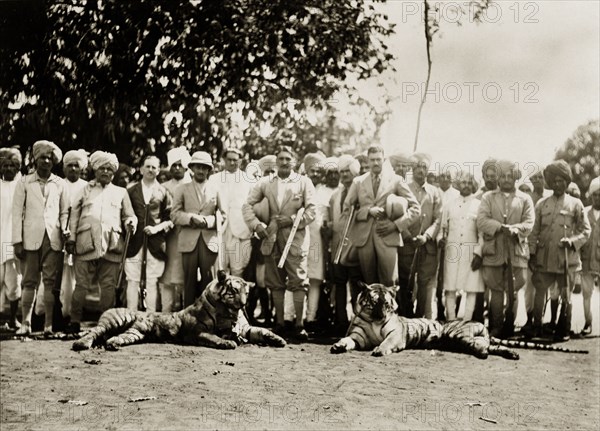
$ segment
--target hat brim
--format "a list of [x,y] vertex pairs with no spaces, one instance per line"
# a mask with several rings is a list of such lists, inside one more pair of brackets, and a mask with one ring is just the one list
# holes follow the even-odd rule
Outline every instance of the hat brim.
[[195,165],[201,165],[209,167],[210,169],[214,169],[213,165],[208,163],[202,162],[201,162],[195,161],[197,162],[192,162],[188,163],[188,167],[191,167]]

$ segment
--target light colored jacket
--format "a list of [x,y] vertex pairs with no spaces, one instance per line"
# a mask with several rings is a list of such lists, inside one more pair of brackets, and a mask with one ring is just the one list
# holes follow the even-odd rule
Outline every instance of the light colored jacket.
[[45,186],[46,190],[46,199],[43,195],[38,180],[39,176],[35,172],[20,179],[15,188],[13,203],[13,225],[12,244],[22,243],[25,250],[32,251],[38,250],[41,246],[45,232],[48,235],[52,249],[56,251],[62,250],[63,243],[62,236],[62,229],[66,227],[69,205],[70,201],[64,180],[56,175],[51,174]]
[[435,240],[438,234],[441,217],[442,202],[442,198],[440,189],[426,182],[421,186],[413,180],[408,186],[420,205],[420,217],[409,226],[401,232],[403,240],[405,246],[400,249],[400,254],[405,255],[413,255],[416,248],[411,238],[418,236],[420,232],[428,237],[428,241],[425,244],[425,248],[428,254],[437,254],[437,248]]
[[261,222],[255,212],[254,206],[265,198],[267,199],[269,208],[269,222],[267,228],[269,236],[262,241],[261,248],[262,255],[270,255],[272,251],[278,235],[282,236],[287,240],[291,232],[291,227],[278,229],[274,216],[295,216],[300,208],[304,206],[305,210],[293,240],[293,250],[307,252],[308,242],[304,241],[306,233],[306,226],[315,219],[315,207],[314,200],[315,189],[310,179],[292,172],[293,179],[283,198],[280,206],[277,199],[278,183],[282,180],[278,177],[263,177],[251,190],[247,200],[242,209],[244,220],[253,232]]
[[131,222],[137,225],[137,218],[134,213],[130,199],[126,189],[112,184],[102,187],[95,179],[84,186],[80,193],[74,200],[71,208],[70,231],[70,240],[76,242],[76,258],[83,261],[89,261],[101,258],[114,262],[119,262],[124,248],[124,226]]
[[246,201],[250,191],[255,182],[251,182],[248,176],[239,169],[234,173],[223,171],[219,172],[211,176],[208,181],[217,191],[220,203],[227,214],[227,218],[223,226],[224,230],[229,229],[234,236],[241,239],[249,239],[252,235],[252,233],[244,221],[242,210],[242,206]]
[[[501,266],[507,262],[509,255],[513,267],[526,268],[529,257],[529,249],[527,239],[532,230],[535,216],[533,204],[530,196],[518,190],[513,191],[506,197],[499,189],[483,193],[477,217],[477,230],[483,234],[484,243],[482,248],[483,266]],[[502,224],[508,224],[518,231],[517,239],[507,239],[500,231]],[[505,244],[508,240],[510,244],[507,251]],[[506,214],[506,222],[504,217]]]
[[587,242],[581,247],[582,270],[586,272],[592,272],[600,274],[600,220],[595,220],[593,213],[593,207],[587,206],[584,211],[591,228],[591,234]]
[[572,241],[575,250],[567,250],[568,266],[581,270],[580,250],[589,238],[591,231],[589,222],[584,214],[584,207],[580,200],[565,193],[561,197],[557,198],[553,195],[540,199],[535,208],[536,219],[530,238],[531,255],[535,255],[535,269],[542,272],[559,273],[563,272],[565,264],[564,249],[560,247],[560,241],[565,235],[564,225],[567,226],[566,236]]
[[[216,227],[216,210],[218,207],[221,211],[224,218],[227,212],[219,205],[217,190],[211,183],[207,181],[204,188],[202,197],[198,197],[197,189],[193,182],[179,185],[175,190],[171,215],[171,219],[175,225],[180,227],[178,234],[178,251],[182,253],[188,253],[193,251],[201,235],[207,247],[214,253],[217,253],[219,248]],[[206,221],[207,227],[203,229],[192,227],[190,222],[193,215],[202,215]]]
[[373,194],[372,175],[368,172],[354,179],[344,203],[345,211],[349,212],[350,207],[358,203],[359,207],[349,235],[351,242],[357,247],[365,246],[376,220],[369,215],[369,211],[374,205],[385,209],[388,196],[392,194],[406,198],[408,202],[408,210],[401,216],[393,221],[398,230],[383,237],[383,241],[387,246],[394,247],[402,246],[403,244],[400,232],[406,229],[420,217],[420,205],[402,177],[390,172],[382,172],[376,196]]

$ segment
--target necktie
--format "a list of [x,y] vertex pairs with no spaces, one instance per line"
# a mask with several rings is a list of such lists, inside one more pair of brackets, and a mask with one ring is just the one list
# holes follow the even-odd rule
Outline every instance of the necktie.
[[343,213],[344,203],[347,196],[348,190],[347,188],[344,188],[341,194],[340,207],[340,208]]
[[376,197],[378,189],[380,180],[379,175],[374,175],[373,178],[372,183],[373,181],[373,193]]

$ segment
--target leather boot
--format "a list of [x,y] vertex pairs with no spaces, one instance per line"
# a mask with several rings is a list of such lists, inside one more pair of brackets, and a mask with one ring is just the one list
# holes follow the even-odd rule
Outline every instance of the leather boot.
[[554,338],[555,341],[569,341],[570,339],[571,318],[572,312],[572,304],[567,304],[563,302],[560,315],[558,322],[557,327]]

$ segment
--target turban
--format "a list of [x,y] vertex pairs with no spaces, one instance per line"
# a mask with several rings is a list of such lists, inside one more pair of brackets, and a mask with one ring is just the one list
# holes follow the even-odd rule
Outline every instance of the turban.
[[325,160],[325,156],[321,153],[317,153],[307,153],[304,159],[304,163],[305,171],[308,172],[312,169],[311,168],[318,164],[319,164]]
[[77,163],[81,169],[85,169],[88,164],[88,160],[86,151],[82,149],[78,150],[73,150],[69,151],[64,155],[63,160],[63,165],[66,166],[72,163]]
[[262,157],[258,162],[259,167],[262,174],[264,175],[265,170],[266,171],[272,171],[276,169],[276,156],[274,155],[269,155]]
[[323,168],[326,172],[332,170],[337,172],[339,170],[338,165],[339,162],[337,157],[327,157],[322,163]]
[[551,163],[545,168],[544,173],[544,177],[549,187],[553,186],[555,179],[558,176],[562,178],[569,184],[572,180],[572,174],[571,169],[567,162],[562,160],[558,160]]
[[590,195],[590,196],[595,192],[599,190],[600,190],[600,177],[597,177],[592,180],[591,180],[588,191],[588,195]]
[[19,150],[19,149],[12,147],[14,148],[6,148],[0,149],[0,164],[5,160],[13,160],[17,162],[18,166],[20,166],[22,162],[22,156]]
[[488,158],[490,159],[485,160],[482,167],[482,173],[485,177],[487,169],[491,167],[497,168],[497,160],[492,158]]
[[390,155],[389,158],[390,164],[394,167],[399,164],[402,164],[409,165],[413,163],[413,161],[408,153],[401,152],[397,152],[397,153]]
[[431,163],[431,157],[429,154],[425,153],[415,152],[411,157],[411,161],[416,165],[420,165],[424,164],[428,169]]
[[338,169],[341,171],[347,169],[355,176],[359,174],[360,170],[360,162],[355,158],[349,155],[342,155],[338,161]]
[[119,168],[119,163],[116,155],[115,154],[102,151],[95,151],[90,157],[90,163],[94,171],[103,166],[109,163],[115,173]]
[[188,164],[191,159],[191,157],[186,147],[181,146],[172,149],[167,152],[168,169],[170,169],[172,165],[177,162],[181,162],[182,166],[187,169]]
[[573,196],[578,198],[582,195],[578,186],[575,182],[571,182],[568,186],[566,190],[567,192],[568,193]]
[[43,155],[51,153],[53,160],[54,164],[58,164],[62,158],[62,152],[58,146],[52,142],[45,140],[41,140],[33,143],[33,156],[34,160],[36,160]]
[[513,179],[517,180],[521,178],[521,172],[518,166],[518,163],[508,160],[498,160],[495,164],[497,168],[497,172],[499,177],[503,174],[507,172],[512,172],[513,176]]

